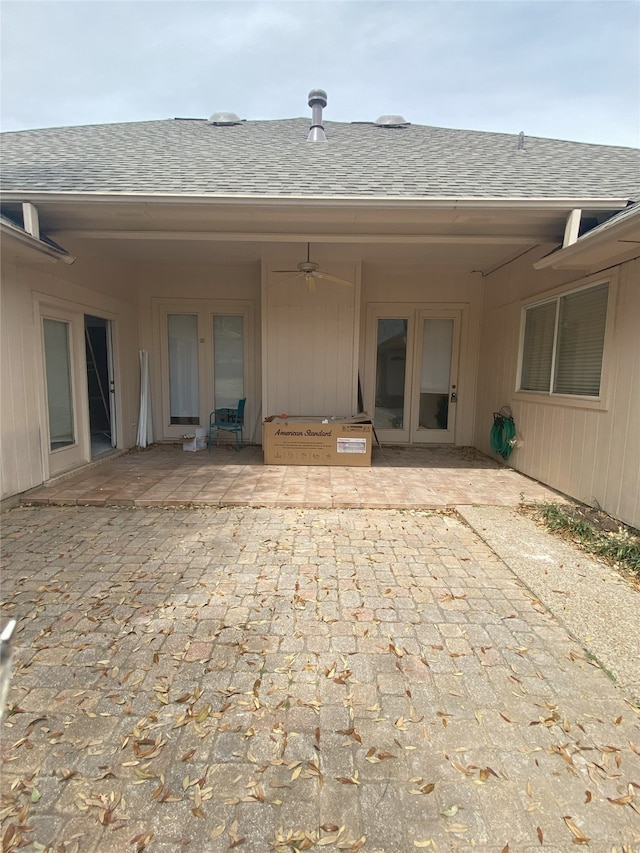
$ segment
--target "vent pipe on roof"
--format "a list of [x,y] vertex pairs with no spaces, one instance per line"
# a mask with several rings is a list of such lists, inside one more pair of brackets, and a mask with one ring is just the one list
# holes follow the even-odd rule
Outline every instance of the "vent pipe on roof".
[[316,142],[327,142],[322,121],[322,110],[327,104],[327,95],[325,91],[320,89],[311,90],[308,97],[308,103],[312,108],[312,122],[307,141]]
[[399,115],[382,115],[374,123],[376,126],[395,129],[407,127],[409,124],[403,116]]
[[242,123],[242,121],[234,112],[215,112],[208,120],[208,124],[216,126],[234,126]]

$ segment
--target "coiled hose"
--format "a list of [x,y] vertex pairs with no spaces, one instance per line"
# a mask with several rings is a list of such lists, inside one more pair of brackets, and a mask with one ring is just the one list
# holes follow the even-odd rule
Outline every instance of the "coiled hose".
[[510,455],[516,443],[516,433],[514,421],[509,407],[503,407],[499,412],[493,412],[494,421],[490,436],[490,442],[492,450],[506,460]]

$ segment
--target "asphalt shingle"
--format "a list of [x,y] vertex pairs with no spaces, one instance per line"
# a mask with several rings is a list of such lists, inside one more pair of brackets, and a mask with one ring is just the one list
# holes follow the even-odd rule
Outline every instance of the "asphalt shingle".
[[2,134],[2,183],[5,191],[36,191],[326,197],[475,198],[542,198],[591,197],[640,198],[640,153],[637,149],[528,137],[520,149],[517,135],[451,129],[415,125],[391,129],[367,123],[325,122],[328,143],[307,143],[308,118],[267,121],[249,121],[233,126],[213,126],[203,119],[181,119],[22,131]]

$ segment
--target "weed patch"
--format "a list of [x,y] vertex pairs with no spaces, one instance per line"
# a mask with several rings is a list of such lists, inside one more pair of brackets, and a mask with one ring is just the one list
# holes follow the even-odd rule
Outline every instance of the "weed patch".
[[621,524],[604,513],[587,506],[575,504],[559,504],[548,502],[539,502],[521,509],[531,514],[551,531],[564,535],[586,551],[615,564],[620,568],[631,573],[640,581],[640,532],[631,527]]

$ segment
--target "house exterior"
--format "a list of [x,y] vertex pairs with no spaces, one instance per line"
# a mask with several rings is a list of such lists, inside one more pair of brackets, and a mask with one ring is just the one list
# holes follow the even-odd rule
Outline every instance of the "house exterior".
[[174,441],[208,423],[209,411],[247,397],[245,439],[260,444],[263,419],[270,414],[348,415],[367,410],[383,443],[472,445],[489,454],[493,414],[505,405],[512,409],[519,440],[507,464],[579,500],[596,504],[625,523],[640,526],[640,210],[640,153],[636,149],[413,125],[396,115],[353,124],[324,121],[325,94],[310,93],[311,117],[276,121],[243,121],[233,115],[3,133],[2,214],[1,496],[7,499],[90,462],[108,445],[124,449],[154,441]]

